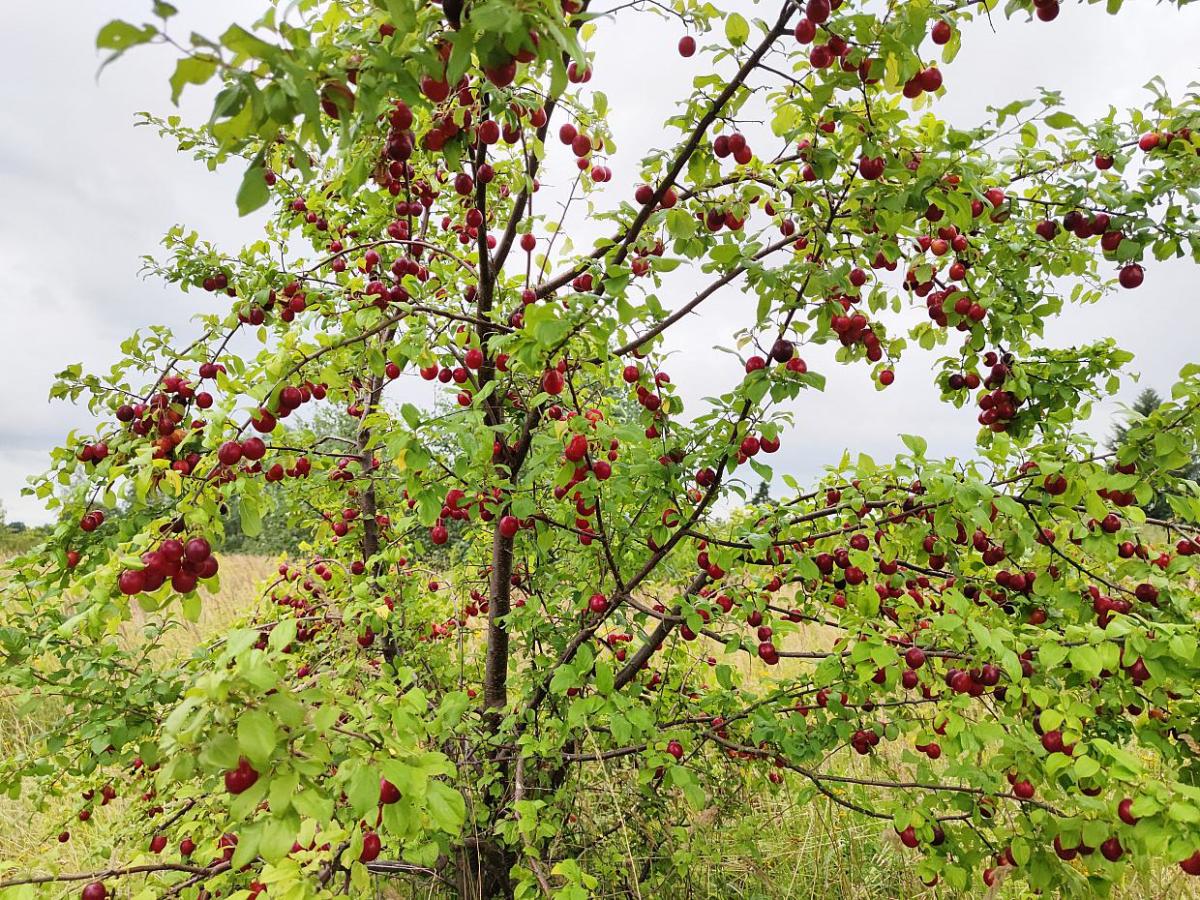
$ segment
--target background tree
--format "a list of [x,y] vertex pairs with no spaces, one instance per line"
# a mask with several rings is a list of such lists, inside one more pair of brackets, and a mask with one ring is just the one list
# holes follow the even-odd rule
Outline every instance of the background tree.
[[21,520],[7,521],[6,516],[6,510],[0,502],[0,557],[9,555],[24,551],[38,543],[48,535],[49,530],[45,528],[37,528],[31,529]]
[[[268,6],[254,27],[183,38],[171,33],[173,6],[157,1],[152,23],[109,23],[97,41],[115,57],[142,43],[180,54],[171,89],[219,82],[211,120],[194,127],[168,117],[158,127],[206,164],[244,166],[238,210],[271,207],[262,240],[235,251],[174,228],[154,272],[201,298],[194,339],[151,327],[123,345],[123,360],[102,376],[65,369],[54,395],[87,404],[102,418],[95,435],[73,436],[33,490],[61,514],[45,546],[18,559],[0,613],[0,679],[20,701],[62,710],[31,753],[2,761],[5,786],[75,803],[84,841],[94,807],[127,796],[120,861],[89,871],[12,874],[0,886],[21,896],[37,884],[81,883],[84,900],[100,900],[129,880],[146,896],[364,896],[379,875],[404,876],[418,892],[474,897],[678,896],[693,861],[680,845],[697,810],[734,816],[749,791],[792,791],[800,803],[819,797],[894,830],[923,881],[975,896],[1006,872],[1032,890],[1093,897],[1140,865],[1200,873],[1195,585],[1200,496],[1177,475],[1200,443],[1200,366],[1187,366],[1167,400],[1105,453],[1076,427],[1094,400],[1113,394],[1128,358],[1110,339],[1062,349],[1042,345],[1045,321],[1117,287],[1136,290],[1158,259],[1200,256],[1194,198],[1200,179],[1200,105],[1154,86],[1150,106],[1081,123],[1050,94],[1009,104],[969,132],[938,120],[935,102],[964,21],[992,10],[979,3],[767,2],[754,15],[686,1],[677,7],[682,57],[698,55],[696,80],[631,184],[612,186],[609,98],[588,89],[593,31],[627,26],[638,5],[591,11],[586,1],[347,2]],[[825,387],[802,351],[824,343],[886,390],[911,345],[944,352],[933,374],[944,398],[980,425],[974,459],[936,460],[917,434],[893,462],[848,455],[822,480],[748,516],[717,517],[720,502],[744,498],[746,469],[763,481],[804,393]],[[244,537],[261,536],[274,507],[310,535],[306,551],[283,563],[243,622],[180,660],[161,652],[161,634],[201,612],[231,514]],[[664,332],[735,282],[745,320],[725,342],[738,384],[686,411],[664,363]],[[576,167],[572,193],[610,233],[587,248],[570,243],[538,196],[543,164],[552,154]],[[388,407],[386,389],[401,378],[424,383],[443,405]],[[1156,492],[1175,510],[1171,546],[1141,526]],[[708,282],[689,299],[665,306],[673,271],[686,265]],[[347,431],[317,436],[298,410],[323,406],[342,412]],[[1051,0],[1005,6],[1037,27],[1067,11]],[[851,753],[867,760],[866,777],[838,767]]]
[[770,486],[768,482],[764,480],[759,483],[751,499],[751,503],[757,505],[771,502],[770,491]]
[[[1155,411],[1163,402],[1161,396],[1152,388],[1146,388],[1141,391],[1130,408],[1130,420],[1145,418]],[[1149,516],[1164,520],[1172,518],[1173,512],[1167,496],[1155,494],[1143,507]],[[1192,459],[1186,465],[1172,473],[1179,479],[1200,483],[1200,460]],[[1123,444],[1129,431],[1130,425],[1119,421],[1113,427],[1113,433],[1107,445],[1110,451],[1117,452]]]

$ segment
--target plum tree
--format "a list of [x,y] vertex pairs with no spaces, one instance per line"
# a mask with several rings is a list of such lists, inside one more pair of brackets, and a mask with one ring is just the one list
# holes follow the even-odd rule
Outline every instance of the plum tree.
[[[344,1],[264,5],[256,25],[182,40],[169,33],[175,9],[157,1],[152,23],[110,22],[97,41],[115,57],[142,43],[179,53],[171,90],[219,82],[210,121],[149,120],[208,166],[244,165],[238,211],[268,210],[263,240],[233,251],[176,227],[154,271],[199,301],[195,338],[154,327],[128,342],[110,373],[63,370],[53,392],[99,414],[95,435],[73,435],[32,489],[60,515],[49,541],[13,564],[0,617],[0,684],[57,714],[34,753],[2,761],[5,787],[68,802],[76,842],[89,842],[95,808],[123,798],[117,837],[130,862],[86,872],[5,874],[0,889],[84,881],[83,897],[109,897],[134,875],[151,891],[184,897],[365,895],[384,873],[464,896],[678,896],[673,823],[708,805],[736,816],[746,789],[821,799],[896,831],[918,877],[971,895],[1007,872],[1036,890],[1091,896],[1135,865],[1164,864],[1200,875],[1200,792],[1195,779],[1200,491],[1179,474],[1200,443],[1200,365],[1187,366],[1167,399],[1105,451],[1078,427],[1094,400],[1111,395],[1130,357],[1111,340],[1051,348],[1039,337],[1067,305],[1154,283],[1155,261],[1200,255],[1194,200],[1200,169],[1200,103],[1157,92],[1147,109],[1082,123],[1052,95],[1014,101],[968,132],[935,117],[980,2],[763,2],[756,18],[688,0],[673,7],[684,26],[664,48],[708,65],[645,160],[619,163],[589,44],[602,29],[632,28],[639,3],[597,17],[584,0]],[[942,354],[930,377],[978,440],[973,459],[936,459],[915,433],[892,462],[849,454],[818,483],[743,509],[746,471],[771,482],[770,456],[804,435],[788,426],[826,378],[803,358],[825,345],[879,391],[927,377],[903,361],[910,346]],[[253,538],[273,508],[310,535],[304,553],[284,561],[240,622],[180,659],[158,649],[175,624],[196,620],[218,579],[225,521]],[[690,410],[663,365],[670,329],[725,288],[747,294],[738,330],[726,335],[730,389]],[[566,204],[584,202],[608,237],[573,243],[538,181],[552,158],[574,177]],[[1008,14],[1061,28],[1073,13],[1055,2],[1012,0]],[[304,416],[321,407],[340,411],[350,436],[313,434]],[[664,302],[681,265],[708,280],[692,297]],[[580,810],[578,798],[601,781],[612,803]],[[391,403],[398,381],[430,403]],[[1168,504],[1169,520],[1145,516],[1150,496]],[[646,850],[644,867],[627,860],[630,837]]]

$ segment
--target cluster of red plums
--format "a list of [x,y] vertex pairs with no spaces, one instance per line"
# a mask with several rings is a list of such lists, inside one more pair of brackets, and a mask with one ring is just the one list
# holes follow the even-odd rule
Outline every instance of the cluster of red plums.
[[169,580],[174,591],[186,594],[195,589],[198,581],[216,576],[219,566],[208,541],[202,537],[193,537],[185,542],[175,538],[165,539],[157,549],[142,554],[143,569],[125,569],[118,577],[118,587],[121,593],[127,596],[153,592]]

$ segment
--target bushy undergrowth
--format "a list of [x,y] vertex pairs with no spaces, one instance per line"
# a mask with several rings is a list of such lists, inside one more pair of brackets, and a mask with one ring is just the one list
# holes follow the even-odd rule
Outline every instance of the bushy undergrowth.
[[[723,792],[704,808],[692,809],[680,795],[664,790],[661,819],[638,821],[627,816],[634,806],[627,794],[637,789],[633,768],[615,759],[596,772],[596,780],[578,788],[575,813],[580,832],[595,838],[588,846],[575,847],[581,866],[629,872],[624,884],[615,882],[593,896],[706,900],[849,900],[853,898],[929,898],[957,896],[943,888],[928,888],[914,875],[889,825],[860,817],[823,798],[797,797],[798,777],[788,772],[771,791],[761,791],[762,780],[738,763],[726,766]],[[0,794],[0,875],[9,870],[89,871],[112,865],[137,863],[113,849],[106,838],[112,827],[131,811],[122,797],[97,810],[87,824],[77,821],[77,797],[18,794],[10,787]],[[161,642],[159,652],[181,658],[255,609],[261,583],[272,576],[277,562],[264,556],[228,555],[223,558],[219,590],[205,596],[201,620]],[[56,710],[46,697],[24,704],[12,696],[0,697],[0,755],[36,755],[43,736],[56,730]],[[1132,872],[1114,896],[1142,900],[1198,896],[1185,875],[1175,866]],[[398,878],[378,879],[379,896],[399,900],[448,900],[456,896],[452,888]],[[868,768],[844,748],[836,761],[836,772],[870,778]],[[69,885],[44,886],[35,896],[74,897]],[[1001,882],[985,896],[1014,899],[1024,895]],[[801,637],[806,645],[831,637],[814,628]],[[742,671],[752,676],[756,664],[745,663]],[[65,843],[54,838],[65,830],[71,835]]]

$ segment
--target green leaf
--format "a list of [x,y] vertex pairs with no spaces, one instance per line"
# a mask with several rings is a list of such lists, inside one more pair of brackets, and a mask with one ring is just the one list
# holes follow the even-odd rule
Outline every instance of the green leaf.
[[736,46],[740,46],[745,43],[749,36],[750,31],[748,23],[743,16],[736,12],[731,14],[726,18],[725,25],[725,34],[730,43]]
[[1050,128],[1057,129],[1061,129],[1069,127],[1074,127],[1078,128],[1080,123],[1074,116],[1064,111],[1060,111],[1047,116],[1044,121]]
[[[277,863],[289,854],[293,845],[298,827],[298,823],[293,816],[274,818],[267,821],[264,827],[259,844],[259,853],[268,863]],[[276,804],[272,803],[272,811],[277,812]]]
[[707,802],[707,796],[690,770],[680,765],[672,765],[668,771],[671,781],[681,789],[689,805],[694,809],[702,809]]
[[1058,710],[1050,709],[1045,709],[1039,715],[1039,725],[1044,730],[1055,730],[1059,728],[1063,721],[1063,716]]
[[1103,662],[1098,651],[1090,645],[1082,645],[1070,649],[1069,657],[1074,668],[1088,675],[1093,677],[1099,674],[1103,667]]
[[268,202],[270,195],[269,188],[265,179],[265,171],[260,161],[256,160],[245,172],[237,194],[237,208],[240,216],[244,216],[260,208]]
[[429,783],[427,803],[429,814],[434,823],[440,830],[452,834],[458,834],[465,819],[465,801],[460,793],[444,783],[436,780]]
[[185,619],[191,623],[195,623],[199,621],[202,610],[202,603],[200,595],[194,591],[183,596],[181,602],[181,609]]
[[551,71],[550,96],[558,96],[566,89],[568,82],[568,72],[560,57],[556,56],[552,57],[551,66]]
[[194,56],[189,56],[180,59],[170,80],[172,103],[177,105],[184,87],[188,84],[205,84],[217,70],[216,60]]
[[[243,828],[238,835],[238,842],[231,860],[231,867],[239,869],[253,860],[258,854],[263,825],[255,822],[252,826]],[[241,797],[248,796],[244,793]]]
[[238,760],[238,744],[230,734],[215,734],[201,750],[200,761],[202,765],[216,769],[227,770],[236,767]]
[[1195,803],[1191,803],[1181,800],[1171,803],[1168,809],[1168,815],[1172,820],[1194,824],[1200,822],[1200,808]]
[[275,59],[280,53],[280,49],[274,45],[259,38],[238,25],[232,25],[220,38],[221,44],[238,54],[267,61]]
[[923,438],[916,435],[902,434],[901,438],[903,442],[912,452],[916,457],[923,457],[928,446],[927,441]]
[[140,28],[122,20],[112,20],[102,27],[97,35],[96,42],[97,49],[115,50],[118,55],[133,46],[149,42],[158,34],[158,30],[154,26],[146,25]]
[[346,791],[347,797],[356,814],[360,816],[379,804],[380,792],[380,777],[370,766],[362,765],[354,771]]
[[596,663],[595,674],[595,682],[597,691],[606,696],[613,692],[615,681],[613,666],[606,660],[602,660]]
[[262,533],[262,521],[258,498],[246,495],[242,497],[238,505],[241,528],[245,535],[249,537],[256,537]]
[[[333,816],[333,799],[324,795],[314,789],[306,789],[298,794],[294,795],[291,802],[296,811],[306,818],[321,823],[328,822]],[[375,801],[378,801],[378,784],[376,780],[375,785]]]
[[288,809],[299,783],[299,773],[291,768],[281,772],[273,773],[270,783],[268,794],[268,801],[273,813],[279,816]]
[[253,763],[257,764],[267,762],[273,753],[277,742],[276,728],[271,718],[263,710],[250,710],[239,717],[237,725],[237,736],[239,749]]
[[561,666],[551,680],[550,689],[552,693],[564,693],[569,688],[577,686],[577,677],[573,668],[568,666]]
[[632,736],[632,727],[630,721],[622,715],[614,714],[610,716],[610,728],[615,739],[620,743],[628,743]]
[[288,618],[281,621],[272,629],[268,642],[271,648],[277,650],[281,650],[290,644],[295,638],[297,630],[297,624],[295,619]]
[[422,420],[422,416],[421,412],[417,407],[410,403],[404,403],[401,408],[402,415],[406,423],[414,430],[420,427]]

